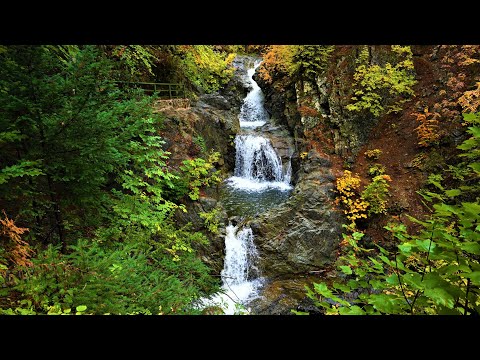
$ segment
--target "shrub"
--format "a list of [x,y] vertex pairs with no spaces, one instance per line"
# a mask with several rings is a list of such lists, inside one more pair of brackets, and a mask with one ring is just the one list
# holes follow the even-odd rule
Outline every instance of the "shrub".
[[373,178],[377,176],[385,174],[386,171],[385,166],[384,166],[380,164],[373,164],[368,170],[368,174]]
[[378,160],[380,155],[382,154],[382,150],[378,149],[372,149],[364,152],[364,156],[365,155],[367,159],[372,160]]
[[387,197],[389,194],[388,188],[389,188],[388,182],[392,181],[389,175],[379,175],[374,177],[372,181],[361,193],[361,197],[365,202],[369,204],[368,209],[368,215],[386,213],[386,204],[388,200]]
[[344,213],[351,222],[350,226],[355,227],[355,220],[362,218],[367,218],[366,211],[369,205],[365,200],[360,198],[358,190],[361,183],[360,177],[357,174],[353,175],[351,171],[345,170],[343,176],[338,178],[336,182],[336,189],[339,195],[336,201],[341,203],[344,208]]
[[358,63],[354,76],[353,91],[355,95],[351,98],[354,102],[346,106],[347,110],[359,112],[365,110],[377,117],[385,113],[398,112],[402,110],[402,106],[410,97],[414,95],[413,87],[416,83],[415,76],[413,72],[414,68],[412,59],[413,55],[409,46],[402,46],[392,45],[391,50],[396,59],[393,64],[387,61],[385,65],[373,64],[368,64],[368,52],[362,51]]

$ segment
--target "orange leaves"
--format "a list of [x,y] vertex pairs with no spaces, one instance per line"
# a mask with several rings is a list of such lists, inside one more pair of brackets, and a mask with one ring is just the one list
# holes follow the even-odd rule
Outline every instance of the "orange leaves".
[[411,115],[415,116],[416,120],[420,122],[420,124],[415,130],[417,134],[419,141],[418,143],[420,146],[427,147],[436,142],[441,138],[441,134],[439,128],[439,122],[440,114],[436,112],[430,113],[427,107],[423,113],[412,113]]
[[272,76],[275,73],[288,73],[288,68],[291,62],[292,54],[292,45],[273,45],[268,48],[268,50],[263,56],[263,60],[262,64],[259,68],[259,74],[262,79],[267,83],[271,83],[273,79]]
[[381,175],[382,178],[387,181],[391,182],[392,180],[390,176],[388,175]]
[[473,90],[464,92],[462,96],[458,99],[457,103],[461,106],[464,112],[477,112],[477,110],[480,106],[480,82],[476,83],[477,88]]
[[319,116],[319,112],[315,108],[305,105],[303,105],[298,107],[298,111],[302,117],[317,117]]
[[12,264],[16,266],[33,266],[29,259],[33,253],[33,252],[28,243],[22,240],[21,237],[29,228],[20,228],[15,225],[13,220],[8,218],[5,212],[3,211],[5,218],[0,220],[0,242],[5,250],[6,259]]

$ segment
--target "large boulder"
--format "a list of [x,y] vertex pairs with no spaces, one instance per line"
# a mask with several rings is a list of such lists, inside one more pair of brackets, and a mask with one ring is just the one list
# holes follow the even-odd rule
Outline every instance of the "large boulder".
[[305,164],[298,175],[298,181],[290,197],[285,203],[278,205],[267,212],[248,222],[255,236],[255,243],[259,252],[259,264],[263,276],[270,277],[303,273],[320,269],[334,260],[337,247],[341,239],[342,227],[342,215],[332,207],[333,193],[334,186],[333,182],[334,178],[329,169],[329,161],[321,157],[315,150],[311,150],[305,160]]

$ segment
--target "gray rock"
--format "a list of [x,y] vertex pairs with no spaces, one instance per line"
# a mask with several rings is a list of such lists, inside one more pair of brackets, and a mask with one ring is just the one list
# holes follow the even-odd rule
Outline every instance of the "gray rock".
[[[332,208],[331,201],[334,176],[328,172],[328,168],[315,167],[311,166],[312,171],[307,176],[302,171],[291,197],[284,203],[248,222],[253,231],[260,258],[259,263],[263,275],[268,276],[288,275],[305,272],[323,267],[334,260],[336,249],[341,238],[343,220],[340,213]],[[321,158],[314,155],[312,159]]]

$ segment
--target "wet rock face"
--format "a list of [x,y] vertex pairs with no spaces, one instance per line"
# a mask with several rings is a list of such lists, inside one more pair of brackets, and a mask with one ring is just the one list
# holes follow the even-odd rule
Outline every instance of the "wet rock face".
[[300,170],[297,183],[289,199],[284,203],[274,208],[255,219],[248,221],[255,236],[255,243],[259,252],[259,263],[262,273],[265,277],[301,273],[316,270],[330,263],[334,260],[337,247],[341,239],[341,229],[342,219],[340,213],[332,209],[333,191],[334,186],[332,182],[334,178],[330,172],[328,160],[321,157],[312,149],[306,160],[307,172]]
[[248,306],[251,310],[251,314],[256,315],[293,315],[292,310],[295,310],[307,312],[311,315],[320,314],[319,310],[315,305],[312,300],[306,296],[305,286],[312,287],[312,282],[322,282],[321,278],[313,276],[296,276],[293,278],[287,277],[268,281],[263,287],[262,292],[262,296],[250,302]]

